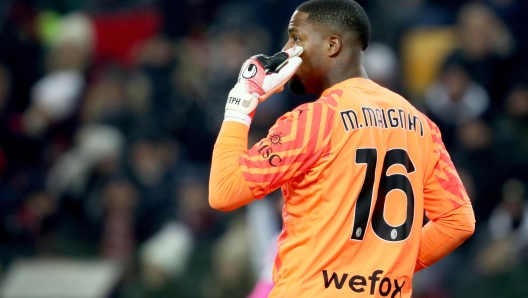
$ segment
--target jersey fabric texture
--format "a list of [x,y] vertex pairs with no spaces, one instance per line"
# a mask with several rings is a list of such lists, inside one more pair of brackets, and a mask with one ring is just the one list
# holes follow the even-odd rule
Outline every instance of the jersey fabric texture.
[[[440,133],[436,125],[403,98],[367,79],[352,78],[327,89],[317,101],[302,105],[278,119],[265,138],[240,155],[237,169],[254,197],[259,199],[280,187],[284,196],[283,227],[278,240],[278,249],[273,271],[274,287],[269,297],[411,297],[413,272],[429,265],[428,257],[434,258],[431,263],[455,248],[444,245],[445,252],[437,252],[438,248],[453,238],[449,229],[437,229],[424,238],[423,234],[424,211],[431,222],[450,216],[465,216],[474,224],[473,214],[468,196],[442,142]],[[468,230],[472,228],[461,226],[453,229]]]

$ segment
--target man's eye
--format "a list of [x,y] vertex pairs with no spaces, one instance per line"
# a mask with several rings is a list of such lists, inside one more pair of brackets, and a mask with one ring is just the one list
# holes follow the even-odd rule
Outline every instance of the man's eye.
[[293,38],[294,42],[296,42],[300,41],[300,38],[294,35]]

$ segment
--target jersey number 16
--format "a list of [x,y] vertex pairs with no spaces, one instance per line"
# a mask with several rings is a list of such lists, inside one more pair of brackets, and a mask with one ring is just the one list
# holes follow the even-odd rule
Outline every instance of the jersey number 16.
[[[410,234],[414,218],[414,195],[411,183],[407,176],[400,173],[388,174],[389,168],[394,165],[402,165],[406,170],[407,174],[414,172],[415,168],[406,151],[398,148],[387,151],[383,162],[383,166],[382,170],[371,220],[372,229],[377,236],[382,239],[391,242],[396,242],[406,240]],[[351,238],[353,240],[363,241],[369,219],[372,203],[374,199],[374,189],[376,177],[377,155],[377,150],[374,148],[360,148],[356,150],[355,164],[366,164],[365,180],[361,189],[355,205],[355,212]],[[388,194],[394,190],[399,190],[404,193],[407,201],[406,208],[406,216],[405,220],[401,225],[393,226],[386,222],[384,216],[385,202]]]

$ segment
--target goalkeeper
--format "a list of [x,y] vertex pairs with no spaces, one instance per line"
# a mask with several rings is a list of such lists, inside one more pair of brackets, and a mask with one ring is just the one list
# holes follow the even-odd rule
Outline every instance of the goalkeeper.
[[[282,52],[272,56],[256,55],[242,65],[237,83],[228,96],[224,119],[213,152],[209,186],[209,202],[214,209],[229,211],[261,198],[280,187],[284,198],[282,231],[278,239],[270,297],[411,297],[413,273],[431,265],[452,251],[474,233],[475,223],[473,209],[465,189],[442,141],[438,127],[401,96],[370,81],[363,65],[363,56],[370,40],[370,23],[362,7],[353,0],[313,0],[301,4],[293,14],[288,26],[289,39]],[[310,93],[320,95],[318,100],[302,105],[279,118],[266,137],[248,149],[248,132],[257,104],[281,89],[287,83],[294,94]],[[429,221],[424,225],[424,212]]]

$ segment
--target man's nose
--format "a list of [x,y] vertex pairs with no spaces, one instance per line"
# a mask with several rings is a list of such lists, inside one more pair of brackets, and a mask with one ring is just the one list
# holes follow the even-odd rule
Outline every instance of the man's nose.
[[293,45],[291,41],[290,41],[283,47],[282,51],[285,51],[293,47]]

